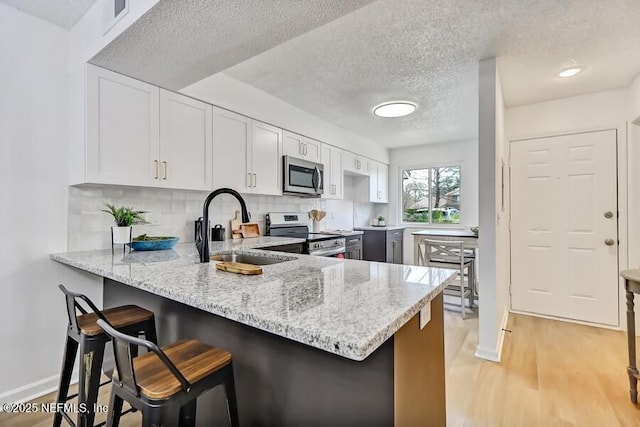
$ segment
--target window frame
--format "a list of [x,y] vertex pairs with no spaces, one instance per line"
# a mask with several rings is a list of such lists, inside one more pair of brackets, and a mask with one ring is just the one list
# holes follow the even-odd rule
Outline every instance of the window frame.
[[[396,209],[399,220],[398,224],[412,228],[459,228],[463,227],[463,171],[464,169],[462,161],[455,161],[451,162],[442,162],[413,165],[399,166],[397,172],[398,186],[398,195]],[[444,223],[422,222],[410,222],[404,221],[404,213],[402,208],[403,202],[403,175],[406,170],[425,169],[442,168],[444,167],[458,167],[460,172],[460,219],[459,223]],[[431,190],[431,172],[429,175],[430,192]]]

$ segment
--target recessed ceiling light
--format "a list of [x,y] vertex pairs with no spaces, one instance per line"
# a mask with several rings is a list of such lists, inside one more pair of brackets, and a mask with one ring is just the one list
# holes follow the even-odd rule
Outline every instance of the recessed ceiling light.
[[558,73],[557,74],[558,77],[562,77],[564,78],[568,77],[572,77],[578,74],[584,70],[584,67],[580,66],[575,66],[563,70]]
[[417,108],[416,104],[406,101],[395,101],[381,104],[377,106],[373,109],[373,113],[377,116],[381,117],[388,118],[400,117],[408,115],[414,112]]

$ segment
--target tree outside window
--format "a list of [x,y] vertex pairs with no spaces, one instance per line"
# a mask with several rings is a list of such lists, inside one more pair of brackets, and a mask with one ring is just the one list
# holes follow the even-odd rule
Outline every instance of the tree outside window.
[[406,169],[402,171],[402,203],[403,221],[413,223],[429,223],[456,224],[460,223],[460,166],[446,166],[441,167],[414,169]]

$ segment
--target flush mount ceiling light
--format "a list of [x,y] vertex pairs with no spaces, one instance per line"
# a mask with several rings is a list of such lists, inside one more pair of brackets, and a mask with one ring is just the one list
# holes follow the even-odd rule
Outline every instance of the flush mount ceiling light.
[[373,112],[377,117],[391,118],[400,117],[408,115],[412,113],[416,110],[417,106],[416,104],[406,101],[395,101],[393,102],[387,102],[374,107]]
[[574,67],[567,68],[557,73],[557,76],[563,78],[572,77],[578,74],[584,70],[584,67],[580,66],[572,66]]

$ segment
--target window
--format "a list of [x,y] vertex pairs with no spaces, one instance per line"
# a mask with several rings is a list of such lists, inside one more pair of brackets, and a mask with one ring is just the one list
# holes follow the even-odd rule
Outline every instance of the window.
[[460,166],[446,166],[442,167],[407,169],[402,170],[402,217],[404,223],[421,223],[456,224],[460,223]]

